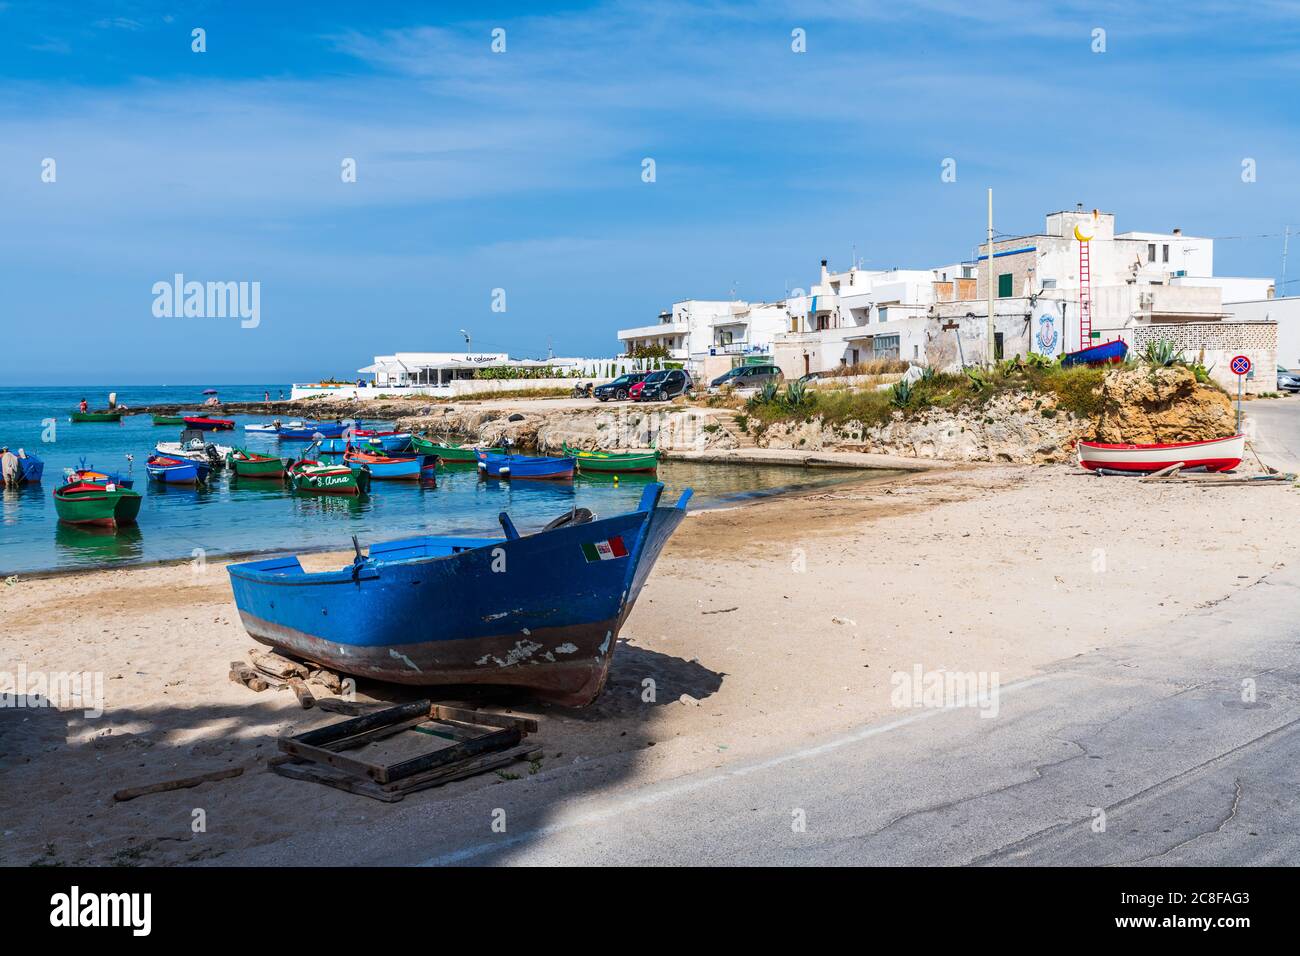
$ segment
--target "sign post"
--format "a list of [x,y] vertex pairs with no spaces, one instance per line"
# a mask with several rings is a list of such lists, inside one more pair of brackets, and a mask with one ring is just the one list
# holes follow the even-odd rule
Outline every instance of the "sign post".
[[1238,390],[1236,420],[1236,433],[1241,434],[1242,412],[1241,408],[1243,380],[1251,370],[1252,364],[1249,358],[1244,355],[1238,355],[1231,359],[1230,368],[1238,378]]

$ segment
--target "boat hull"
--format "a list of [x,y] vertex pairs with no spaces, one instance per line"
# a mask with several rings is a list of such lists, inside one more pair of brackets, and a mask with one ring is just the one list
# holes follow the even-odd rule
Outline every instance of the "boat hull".
[[[476,463],[478,449],[472,446],[449,445],[439,444],[417,436],[411,436],[411,442],[412,450],[418,453],[436,455],[445,463]],[[505,448],[494,448],[480,449],[490,454],[505,454]]]
[[1153,472],[1181,462],[1187,469],[1204,468],[1208,471],[1224,471],[1238,466],[1244,458],[1244,434],[1206,441],[1153,445],[1111,444],[1079,441],[1077,447],[1079,465],[1088,470],[1104,469],[1139,472]]
[[497,455],[480,451],[478,455],[478,470],[482,476],[490,478],[516,480],[571,480],[575,471],[575,459],[568,457],[536,457],[516,455]]
[[417,538],[371,547],[369,558],[337,572],[305,574],[296,558],[280,558],[229,567],[236,604],[245,627],[256,640],[347,674],[404,684],[427,686],[487,685],[523,688],[567,706],[583,706],[596,698],[606,682],[622,624],[629,614],[665,542],[683,518],[688,494],[674,507],[657,507],[661,484],[649,487],[638,512],[509,539]]
[[242,454],[232,451],[226,457],[227,465],[232,468],[236,477],[254,479],[283,479],[286,473],[285,463],[282,459],[268,456],[257,456],[240,450]]
[[1093,346],[1062,356],[1061,362],[1062,368],[1080,364],[1097,365],[1122,362],[1127,355],[1128,347],[1123,340],[1119,338]]
[[112,422],[119,422],[123,416],[122,412],[78,412],[71,412],[71,421],[79,423]]
[[65,524],[110,527],[134,524],[141,508],[142,498],[137,492],[115,487],[110,491],[108,486],[83,485],[79,486],[64,486],[54,493],[56,511],[61,522]]
[[164,459],[150,458],[146,464],[147,471],[150,479],[164,484],[183,485],[194,485],[206,479],[209,472],[207,466],[192,460],[168,458]]
[[155,426],[182,426],[186,423],[183,416],[174,416],[152,415],[152,424]]
[[44,463],[42,459],[30,455],[18,459],[19,463],[18,483],[39,484],[43,479]]
[[301,468],[290,467],[288,474],[291,485],[296,492],[319,495],[357,496],[369,492],[370,472],[367,468],[353,469],[340,465],[331,467]]
[[202,417],[185,417],[182,422],[188,428],[204,431],[218,431],[233,430],[235,425],[234,420],[217,419]]
[[319,438],[342,438],[348,426],[340,423],[334,424],[320,424],[308,427],[298,428],[280,428],[277,434],[282,440],[301,441],[313,441]]
[[575,459],[579,472],[625,473],[652,472],[657,470],[659,459],[658,450],[643,454],[635,453],[596,453],[580,451],[566,447],[564,451]]

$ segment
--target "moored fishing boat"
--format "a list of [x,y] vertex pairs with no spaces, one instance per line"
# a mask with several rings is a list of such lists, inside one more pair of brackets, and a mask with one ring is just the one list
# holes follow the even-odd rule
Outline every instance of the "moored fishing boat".
[[183,485],[193,485],[206,480],[209,474],[209,467],[206,463],[183,458],[175,458],[159,455],[149,456],[146,467],[150,479],[166,484]]
[[651,472],[656,470],[659,462],[659,451],[655,449],[648,452],[613,453],[598,451],[583,451],[564,445],[563,449],[566,455],[574,458],[580,472]]
[[95,422],[119,422],[125,413],[117,410],[83,411],[78,410],[71,413],[70,418],[72,422],[86,423]]
[[214,431],[233,430],[236,423],[232,420],[194,416],[184,416],[183,422],[186,427],[203,431]]
[[114,484],[71,483],[58,488],[54,493],[55,507],[60,521],[68,524],[113,527],[135,523],[143,500],[137,492]]
[[125,488],[133,488],[133,479],[128,475],[124,475],[120,473],[98,470],[87,464],[83,456],[77,469],[65,469],[68,484],[113,484]]
[[507,450],[503,447],[479,449],[473,446],[468,446],[450,442],[438,443],[417,435],[411,435],[411,448],[415,453],[437,455],[443,463],[473,463],[477,461],[477,451],[481,450],[493,454],[504,454]]
[[345,451],[343,458],[345,464],[351,468],[367,468],[374,480],[433,480],[438,458],[431,455],[409,456],[391,456],[377,452],[354,450]]
[[1127,355],[1128,345],[1121,339],[1117,338],[1106,342],[1063,355],[1060,363],[1062,367],[1068,367],[1079,364],[1095,365],[1122,362]]
[[575,459],[571,457],[528,456],[509,454],[495,454],[480,449],[477,456],[479,473],[485,477],[507,479],[567,480],[573,478],[575,467]]
[[[683,518],[691,493],[688,489],[674,506],[659,506],[663,484],[648,485],[635,512],[595,521],[589,512],[573,511],[533,534],[521,535],[506,514],[501,515],[505,538],[418,537],[377,544],[340,571],[307,574],[297,557],[281,557],[229,566],[232,588],[244,627],[255,640],[348,674],[413,685],[500,685],[521,687],[571,707],[588,704],[598,696],[606,682],[619,633],[666,541]],[[502,587],[498,570],[509,568],[509,587]]]
[[277,433],[280,439],[295,441],[311,441],[323,438],[341,438],[349,426],[341,422],[329,423],[315,423],[307,422],[296,428],[287,426],[280,428]]
[[1105,469],[1138,472],[1152,472],[1180,463],[1187,469],[1204,467],[1207,471],[1222,471],[1234,468],[1240,464],[1244,456],[1244,433],[1223,438],[1203,441],[1163,444],[1120,444],[1079,441],[1077,445],[1079,464],[1089,470]]
[[21,448],[15,453],[18,461],[17,484],[38,484],[42,481],[44,469],[44,461],[38,457],[27,453]]
[[367,467],[354,469],[342,464],[329,464],[313,460],[303,460],[292,463],[287,470],[289,480],[294,491],[313,494],[346,495],[353,496],[368,493],[371,475]]
[[151,416],[153,425],[158,426],[181,426],[185,424],[185,420],[184,416],[174,415],[160,415],[156,414]]
[[176,442],[160,442],[155,445],[155,454],[167,457],[182,458],[204,463],[210,468],[219,468],[224,466],[227,457],[234,448],[217,443],[207,442],[200,437]]
[[234,448],[226,456],[227,464],[233,469],[236,476],[240,478],[283,479],[286,472],[286,464],[281,458],[254,453],[241,448]]

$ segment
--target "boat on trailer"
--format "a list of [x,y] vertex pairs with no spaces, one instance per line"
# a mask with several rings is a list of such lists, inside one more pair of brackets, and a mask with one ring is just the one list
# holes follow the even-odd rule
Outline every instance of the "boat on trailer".
[[619,633],[668,538],[685,516],[690,489],[671,507],[658,504],[665,486],[658,482],[648,485],[635,512],[597,520],[588,511],[575,509],[533,534],[520,534],[507,514],[499,515],[505,538],[417,537],[373,545],[341,570],[307,574],[296,556],[280,557],[228,566],[233,594],[244,627],[255,640],[346,674],[404,684],[438,686],[475,684],[520,687],[567,706],[583,706],[596,699],[605,684]]
[[1153,472],[1181,463],[1185,469],[1201,468],[1213,472],[1229,470],[1238,466],[1244,458],[1244,433],[1223,438],[1201,441],[1161,444],[1114,444],[1079,441],[1077,447],[1079,465],[1088,470],[1100,469],[1137,472]]

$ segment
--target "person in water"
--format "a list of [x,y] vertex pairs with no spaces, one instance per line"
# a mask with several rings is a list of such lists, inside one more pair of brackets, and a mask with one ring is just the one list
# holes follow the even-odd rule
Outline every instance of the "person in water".
[[11,452],[7,446],[0,446],[0,475],[4,486],[14,486],[19,483],[21,474],[18,457]]

